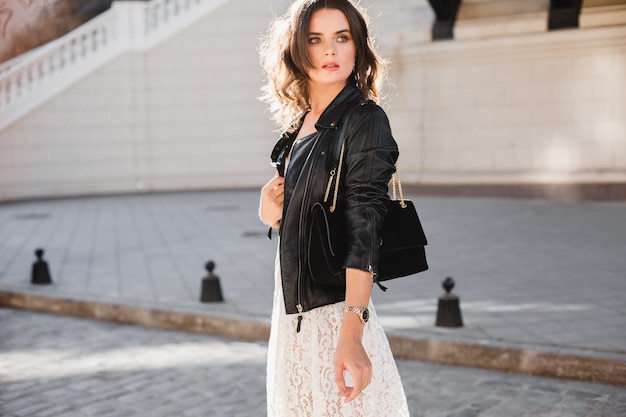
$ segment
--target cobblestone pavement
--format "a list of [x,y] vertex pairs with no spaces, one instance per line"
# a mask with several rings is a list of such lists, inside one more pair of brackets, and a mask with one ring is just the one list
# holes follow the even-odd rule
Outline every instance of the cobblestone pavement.
[[[388,332],[407,337],[446,339],[471,343],[488,341],[518,347],[521,343],[537,350],[577,349],[579,355],[601,355],[602,351],[626,361],[626,305],[622,300],[626,289],[626,238],[626,202],[564,203],[538,200],[414,197],[429,240],[427,251],[430,269],[416,277],[390,281],[387,292],[375,290],[372,295],[380,318]],[[227,315],[237,318],[256,317],[270,322],[276,240],[266,240],[267,229],[258,219],[258,189],[127,195],[86,198],[29,201],[0,204],[0,290],[53,297],[131,305],[145,305],[167,311],[182,310],[208,315]],[[460,296],[465,326],[452,332],[434,326],[438,298],[444,292],[440,284],[447,275],[458,281],[454,291]],[[216,274],[220,276],[225,302],[215,306],[197,302],[206,261],[216,260]],[[31,286],[29,276],[36,247],[44,247],[54,285]]]
[[[434,349],[411,346],[398,352],[407,357],[547,375],[626,384],[626,306],[624,302],[626,261],[626,202],[575,202],[457,197],[429,197],[406,194],[416,202],[429,240],[427,248],[430,269],[416,277],[390,281],[387,293],[374,289],[372,298],[387,333],[405,346],[415,342],[438,346]],[[188,329],[218,329],[242,340],[256,340],[259,327],[241,324],[252,319],[269,326],[273,288],[274,264],[277,240],[267,241],[267,230],[258,220],[258,190],[215,190],[209,191],[124,195],[12,202],[0,205],[0,306],[101,318],[160,326],[176,323],[189,323]],[[460,296],[464,327],[450,328],[434,326],[439,297],[443,294],[440,282],[449,275],[458,282],[453,292]],[[200,303],[199,297],[205,262],[215,260],[225,300],[221,303]],[[43,246],[54,284],[33,286],[30,279],[35,249]],[[240,323],[216,326],[225,319]]]
[[[205,335],[166,331],[67,317],[54,316],[0,308],[0,415],[4,417],[91,416],[113,417],[150,416],[185,416],[256,417],[265,415],[265,366],[266,344],[235,341]],[[410,361],[398,361],[413,416],[444,417],[536,417],[621,417],[626,416],[626,390],[622,387],[500,373],[482,370]]]

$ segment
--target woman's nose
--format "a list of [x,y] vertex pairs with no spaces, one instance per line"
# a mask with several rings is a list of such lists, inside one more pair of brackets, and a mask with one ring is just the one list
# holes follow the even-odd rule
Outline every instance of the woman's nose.
[[325,55],[334,55],[336,54],[335,49],[333,44],[332,43],[328,45],[326,49]]

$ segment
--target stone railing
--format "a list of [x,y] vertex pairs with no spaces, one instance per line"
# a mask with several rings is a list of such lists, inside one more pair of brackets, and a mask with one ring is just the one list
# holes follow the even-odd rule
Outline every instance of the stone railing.
[[0,129],[6,126],[52,96],[82,75],[96,67],[119,51],[118,22],[119,13],[115,10],[111,9],[68,34],[24,55],[9,61],[0,66]]
[[145,12],[146,24],[146,32],[149,33],[157,30],[169,22],[194,9],[197,4],[203,3],[203,0],[153,0],[146,4]]
[[201,17],[223,4],[229,0],[152,0],[148,2],[132,2],[116,1],[109,10],[62,37],[25,54],[0,65],[0,131],[64,89],[120,54],[127,51],[149,49]]

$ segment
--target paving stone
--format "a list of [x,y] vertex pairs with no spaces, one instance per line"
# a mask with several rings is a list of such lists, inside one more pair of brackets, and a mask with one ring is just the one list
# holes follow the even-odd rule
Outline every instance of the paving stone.
[[34,417],[55,417],[62,414],[67,412],[74,407],[70,405],[56,405],[48,404],[44,409],[40,410],[33,414]]
[[31,405],[29,405],[25,407],[16,409],[15,414],[16,416],[20,417],[24,417],[33,415],[42,410],[47,409],[48,405],[44,403],[33,403],[31,399],[30,404]]

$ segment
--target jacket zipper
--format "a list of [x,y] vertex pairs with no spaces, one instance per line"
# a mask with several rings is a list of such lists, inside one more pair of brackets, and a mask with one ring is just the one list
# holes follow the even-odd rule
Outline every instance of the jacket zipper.
[[303,318],[302,314],[303,310],[303,308],[301,304],[297,304],[296,308],[297,307],[299,314],[297,318],[297,323],[296,332],[299,333],[301,329],[301,323]]
[[[303,269],[301,252],[303,247],[302,238],[305,234],[304,226],[306,201],[307,203],[308,190],[310,185],[313,169],[313,162],[309,167],[305,184],[305,188],[303,193],[303,197],[301,205],[299,223],[299,237],[298,260],[298,275],[296,283],[297,287],[297,302],[296,307],[298,312],[296,332],[299,333],[301,329],[301,323],[303,318],[302,313],[303,313],[302,298],[302,269]],[[321,134],[318,134],[305,162],[305,166],[318,145]]]

